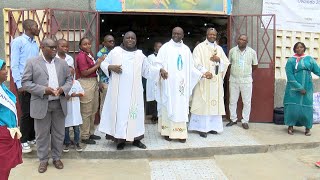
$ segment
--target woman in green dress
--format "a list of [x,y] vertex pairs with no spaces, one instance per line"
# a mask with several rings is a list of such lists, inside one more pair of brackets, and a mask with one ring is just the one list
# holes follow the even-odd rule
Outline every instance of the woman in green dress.
[[304,54],[306,50],[305,44],[301,42],[298,42],[293,46],[294,56],[289,58],[286,64],[287,83],[285,92],[284,101],[284,119],[285,123],[288,127],[288,134],[293,135],[293,126],[305,126],[305,135],[310,137],[311,133],[310,130],[313,124],[313,86],[311,72],[312,72],[318,76],[320,76],[320,69],[316,61],[311,56]]

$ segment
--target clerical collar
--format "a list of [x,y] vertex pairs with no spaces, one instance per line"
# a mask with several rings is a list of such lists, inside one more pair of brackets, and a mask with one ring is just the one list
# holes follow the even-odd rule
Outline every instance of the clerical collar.
[[181,40],[181,41],[177,43],[175,42],[171,39],[170,42],[171,43],[175,46],[180,47],[182,46],[183,42],[183,40]]
[[130,52],[136,51],[137,50],[137,46],[135,46],[135,47],[131,49],[127,49],[123,44],[122,42],[120,45],[120,47],[124,50]]
[[216,45],[216,41],[213,42],[213,43],[209,41],[206,39],[208,45],[212,46],[210,47],[215,47]]

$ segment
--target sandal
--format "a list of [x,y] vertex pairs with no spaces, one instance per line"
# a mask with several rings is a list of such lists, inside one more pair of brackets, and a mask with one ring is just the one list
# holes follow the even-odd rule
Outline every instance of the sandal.
[[293,126],[289,126],[288,129],[288,134],[293,135],[294,134],[293,131]]
[[305,134],[307,136],[311,136],[311,132],[309,128],[308,130],[306,127]]

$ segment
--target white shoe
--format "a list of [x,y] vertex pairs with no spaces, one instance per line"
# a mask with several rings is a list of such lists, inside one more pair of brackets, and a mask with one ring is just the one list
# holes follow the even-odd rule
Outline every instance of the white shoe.
[[28,141],[29,145],[35,145],[36,144],[36,140],[35,139],[31,141]]
[[25,153],[30,153],[32,150],[28,143],[27,142],[25,143],[21,143],[22,148],[22,152]]

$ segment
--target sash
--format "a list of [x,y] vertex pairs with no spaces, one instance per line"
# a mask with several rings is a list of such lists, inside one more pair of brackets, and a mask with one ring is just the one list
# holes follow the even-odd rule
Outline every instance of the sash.
[[137,120],[139,111],[138,108],[137,98],[140,98],[138,97],[137,96],[137,85],[139,84],[139,80],[142,80],[138,77],[141,77],[141,70],[142,66],[141,59],[139,59],[140,55],[138,53],[136,56],[135,54],[135,59],[133,65],[133,82],[131,92],[131,97],[128,121],[127,128],[127,135],[126,140],[129,141],[134,141],[136,129]]
[[11,100],[7,94],[0,85],[0,103],[9,109],[15,114],[17,123],[18,123],[17,112],[15,103]]

